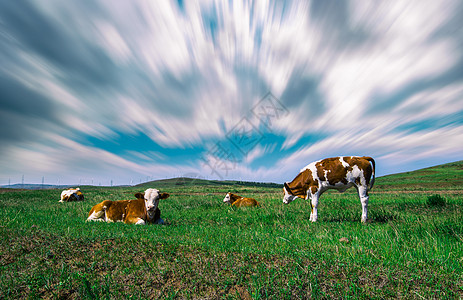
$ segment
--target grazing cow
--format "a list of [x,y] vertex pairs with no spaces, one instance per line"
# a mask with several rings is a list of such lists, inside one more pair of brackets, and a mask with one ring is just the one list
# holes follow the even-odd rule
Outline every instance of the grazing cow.
[[71,189],[63,190],[61,194],[61,198],[59,202],[82,201],[84,200],[84,196],[82,192],[81,193],[80,188],[69,188]]
[[375,176],[375,162],[373,158],[369,157],[361,157],[352,156],[348,157],[341,157],[329,158],[314,162],[303,168],[293,181],[284,183],[284,194],[283,203],[288,204],[297,198],[310,199],[312,210],[310,217],[310,221],[315,222],[318,216],[317,212],[318,200],[322,193],[329,189],[336,189],[342,192],[353,186],[357,189],[362,206],[362,222],[366,222],[367,218],[367,209],[369,197],[367,191],[373,187]]
[[223,201],[225,203],[229,203],[237,207],[252,206],[258,206],[260,205],[255,199],[251,198],[247,198],[239,196],[235,194],[228,192],[230,193],[227,193]]
[[170,195],[167,193],[160,193],[160,191],[156,189],[148,189],[143,193],[135,193],[136,200],[124,200],[116,201],[106,200],[92,207],[88,216],[87,221],[98,221],[115,222],[119,221],[128,224],[140,224],[142,225],[147,223],[160,224],[164,224],[164,221],[160,217],[160,211],[158,207],[160,199],[167,199]]

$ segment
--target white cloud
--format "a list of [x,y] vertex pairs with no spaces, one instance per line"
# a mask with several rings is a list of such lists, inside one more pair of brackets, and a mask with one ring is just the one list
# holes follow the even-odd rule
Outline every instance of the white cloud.
[[[0,161],[2,172],[1,180],[5,181],[7,177],[12,178],[15,184],[22,174],[27,174],[28,182],[40,182],[40,177],[45,177],[48,183],[54,183],[58,180],[63,184],[76,184],[80,181],[89,184],[92,179],[96,185],[99,181],[104,185],[109,185],[111,180],[115,184],[128,184],[132,180],[140,179],[145,182],[146,178],[153,179],[169,178],[182,172],[193,172],[193,167],[174,165],[167,165],[160,162],[165,157],[161,154],[153,151],[145,153],[132,153],[135,158],[147,161],[138,163],[123,158],[110,152],[93,147],[82,145],[64,137],[52,134],[43,134],[42,138],[46,138],[48,142],[43,144],[31,143],[22,146],[10,146]],[[154,163],[153,158],[159,162]]]
[[100,41],[102,45],[110,55],[112,55],[115,62],[121,61],[127,63],[133,55],[129,47],[116,28],[107,22],[101,21],[97,21],[95,25],[100,32],[102,38]]
[[453,113],[456,113],[462,110],[463,88],[462,82],[450,85],[439,88],[434,88],[426,89],[423,91],[412,96],[404,101],[393,110],[393,114],[401,116],[401,122],[409,122],[429,119],[432,118],[444,117]]
[[288,149],[295,145],[303,135],[303,131],[301,129],[301,131],[293,133],[287,138],[281,147],[282,150]]
[[[110,151],[82,145],[78,142],[89,136],[108,141],[119,135],[145,134],[162,147],[186,149],[221,138],[244,117],[248,116],[253,105],[269,90],[278,97],[289,94],[283,101],[290,111],[289,116],[273,122],[272,132],[285,138],[279,150],[287,156],[274,165],[257,169],[244,166],[275,151],[268,145],[258,145],[249,153],[246,162],[232,170],[234,176],[259,180],[279,177],[282,172],[298,170],[309,162],[330,155],[373,154],[381,159],[411,162],[441,155],[457,159],[461,143],[461,124],[444,119],[462,111],[463,86],[460,78],[441,84],[426,85],[458,65],[462,59],[459,38],[442,29],[454,18],[460,4],[456,1],[419,1],[370,3],[353,0],[335,19],[332,15],[344,6],[313,12],[314,6],[306,1],[282,2],[184,2],[183,10],[174,2],[147,2],[115,3],[104,1],[89,4],[49,1],[28,6],[30,19],[50,32],[37,39],[34,30],[24,22],[13,23],[4,17],[5,31],[0,34],[3,58],[0,73],[45,101],[49,113],[38,121],[28,116],[25,106],[22,114],[5,104],[1,112],[24,122],[19,127],[32,139],[1,147],[3,170],[14,171],[15,167],[37,173],[63,168],[70,173],[78,169],[109,174],[122,174],[123,169],[150,176],[152,168],[167,173],[196,172],[195,168],[177,171],[178,166],[168,166],[161,163],[146,165],[125,159]],[[328,137],[312,145],[290,152],[302,138],[314,134]],[[164,154],[156,152],[131,153],[141,161],[162,160]],[[444,120],[432,127],[410,130],[407,126],[440,118]],[[193,156],[188,162],[199,160]]]
[[253,148],[249,151],[245,157],[244,163],[246,164],[250,164],[256,160],[256,159],[260,158],[269,153],[271,153],[275,151],[277,144],[275,143],[271,143],[273,144],[268,144],[264,146],[258,144]]

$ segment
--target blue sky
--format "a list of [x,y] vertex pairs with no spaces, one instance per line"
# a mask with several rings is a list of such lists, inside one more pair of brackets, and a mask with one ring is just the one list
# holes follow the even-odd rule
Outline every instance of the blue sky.
[[463,4],[459,1],[385,1],[374,4],[368,1],[113,1],[44,1],[1,1],[0,6],[0,185],[21,182],[23,176],[26,183],[75,184],[134,184],[148,180],[183,176],[219,179],[283,182],[293,179],[302,167],[318,159],[341,155],[367,155],[376,158],[378,175],[385,175],[463,159]]

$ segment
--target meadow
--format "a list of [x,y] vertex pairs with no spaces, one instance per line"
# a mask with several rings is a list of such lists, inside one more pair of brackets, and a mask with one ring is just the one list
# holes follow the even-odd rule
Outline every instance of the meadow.
[[[365,225],[360,222],[361,204],[353,188],[342,194],[335,191],[325,193],[320,199],[318,223],[309,222],[310,204],[301,198],[288,205],[283,204],[281,187],[256,183],[224,182],[180,179],[155,182],[134,187],[81,187],[85,197],[85,202],[58,203],[61,190],[0,190],[0,298],[5,299],[214,299],[306,299],[310,298],[367,299],[403,298],[410,299],[457,299],[463,296],[463,161],[432,168],[377,178],[375,186],[370,193],[369,220]],[[92,205],[106,199],[117,200],[134,198],[133,193],[143,191],[149,186],[171,194],[159,207],[167,225],[136,226],[119,223],[84,222]],[[225,193],[229,191],[259,200],[263,207],[236,209],[222,203]]]

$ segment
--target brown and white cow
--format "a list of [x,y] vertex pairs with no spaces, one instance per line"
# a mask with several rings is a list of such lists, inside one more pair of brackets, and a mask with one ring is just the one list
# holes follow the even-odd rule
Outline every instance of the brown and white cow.
[[239,207],[252,206],[259,206],[260,204],[253,198],[245,198],[230,192],[228,193],[227,193],[223,201],[225,203],[229,203],[233,206]]
[[375,177],[375,162],[373,158],[367,157],[347,156],[349,157],[341,157],[329,158],[314,162],[303,168],[293,181],[284,183],[284,194],[283,203],[288,204],[297,198],[310,199],[312,209],[310,217],[310,221],[314,222],[317,221],[318,215],[317,211],[318,201],[322,193],[329,189],[336,189],[342,192],[353,186],[357,189],[362,206],[362,222],[366,222],[367,218],[367,210],[369,197],[368,190],[373,188]]
[[82,201],[84,200],[84,196],[80,189],[81,188],[69,188],[71,189],[64,190],[62,191],[61,196],[59,202],[65,202],[78,201]]
[[123,222],[127,224],[140,224],[142,225],[147,223],[160,224],[164,224],[164,221],[160,217],[160,211],[158,207],[160,199],[167,199],[170,195],[167,193],[160,193],[160,191],[156,189],[148,189],[143,193],[136,193],[135,196],[138,199],[130,200],[122,200],[116,201],[106,200],[93,206],[88,215],[87,221]]

